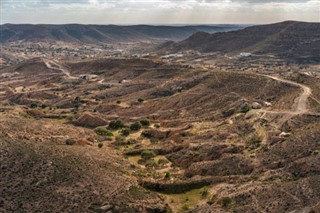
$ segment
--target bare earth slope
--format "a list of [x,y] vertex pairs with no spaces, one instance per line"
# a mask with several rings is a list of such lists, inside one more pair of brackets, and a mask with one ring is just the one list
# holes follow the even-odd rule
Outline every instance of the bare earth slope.
[[[205,69],[147,59],[108,59],[86,60],[79,62],[60,61],[47,58],[36,58],[0,70],[0,104],[1,186],[1,208],[13,213],[19,208],[41,212],[48,207],[54,211],[105,212],[110,208],[112,212],[179,212],[187,211],[202,212],[274,212],[316,211],[320,201],[319,160],[320,117],[315,103],[310,101],[319,98],[318,80],[305,78],[300,81],[277,74],[265,74],[242,72],[228,72]],[[116,119],[124,124],[114,128]]]
[[309,23],[301,22],[287,21],[280,23],[248,27],[244,29],[230,32],[224,32],[211,35],[203,32],[196,33],[185,40],[177,43],[168,43],[168,45],[161,45],[164,51],[169,51],[196,50],[202,52],[219,52],[230,53],[249,52],[259,54],[272,54],[284,58],[297,59],[306,57],[319,62],[320,48],[320,42],[319,38],[320,30],[320,23]]

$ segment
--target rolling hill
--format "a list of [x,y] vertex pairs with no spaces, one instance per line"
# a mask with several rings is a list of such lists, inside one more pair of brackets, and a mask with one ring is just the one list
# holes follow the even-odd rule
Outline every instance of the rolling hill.
[[187,39],[183,41],[175,43],[171,42],[161,45],[161,50],[169,52],[176,52],[186,50],[195,50],[201,52],[218,52],[229,53],[250,52],[258,54],[270,54],[282,57],[298,58],[305,57],[312,58],[317,61],[319,61],[320,49],[320,23],[312,23],[289,21],[267,25],[252,26],[241,30],[211,34],[203,32],[198,32],[194,34]]
[[97,44],[102,43],[125,42],[147,41],[156,40],[174,40],[176,41],[185,39],[194,33],[200,31],[211,33],[233,30],[243,28],[243,26],[237,25],[213,25],[181,26],[162,26],[140,25],[125,26],[109,25],[86,25],[76,24],[54,25],[42,25],[20,24],[5,24],[1,26],[1,37],[0,42],[29,41],[58,41],[78,43],[92,43]]

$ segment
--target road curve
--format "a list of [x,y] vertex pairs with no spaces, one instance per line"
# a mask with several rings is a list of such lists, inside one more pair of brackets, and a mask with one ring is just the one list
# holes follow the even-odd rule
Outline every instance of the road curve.
[[298,98],[296,104],[296,106],[293,112],[291,113],[299,114],[303,114],[308,112],[308,98],[311,96],[312,92],[311,88],[302,84],[293,81],[282,79],[274,76],[266,75],[262,75],[264,76],[272,79],[277,81],[292,85],[298,87],[302,88],[302,92]]
[[[67,78],[73,80],[78,78],[76,77],[72,76],[69,71],[64,68],[59,64],[53,61],[49,60],[43,59],[43,61],[47,67],[47,68],[61,71],[62,73],[66,75]],[[52,64],[56,66],[57,67],[52,66]]]

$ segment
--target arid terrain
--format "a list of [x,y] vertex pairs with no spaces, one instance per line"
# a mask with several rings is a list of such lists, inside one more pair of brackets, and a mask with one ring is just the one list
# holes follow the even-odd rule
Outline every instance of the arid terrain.
[[[198,32],[181,42],[150,43],[132,38],[136,44],[116,43],[111,49],[101,41],[93,43],[83,39],[81,44],[66,40],[56,42],[54,37],[49,36],[48,41],[19,40],[17,36],[11,36],[11,41],[3,41],[0,74],[0,212],[169,212],[211,212],[280,213],[320,212],[320,68],[319,23],[303,23],[285,22],[280,24],[255,26],[236,31],[211,34]],[[15,26],[15,32],[27,31],[23,25]],[[251,34],[246,31],[254,31],[256,36],[247,42]],[[292,46],[291,42],[297,42],[297,47],[289,50]],[[193,42],[202,43],[208,50]]]

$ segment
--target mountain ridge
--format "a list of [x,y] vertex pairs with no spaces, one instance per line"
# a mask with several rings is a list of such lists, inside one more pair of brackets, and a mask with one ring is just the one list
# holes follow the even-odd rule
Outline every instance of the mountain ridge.
[[3,42],[26,41],[61,41],[77,43],[102,43],[125,42],[148,41],[158,40],[162,41],[167,40],[172,40],[176,41],[185,39],[197,31],[203,31],[211,33],[233,30],[243,28],[243,26],[237,25],[205,25],[171,26],[159,25],[161,26],[147,25],[130,25],[126,26],[116,25],[90,25],[74,24],[52,25],[40,24],[36,25],[30,24],[5,24],[1,26],[1,37],[0,42],[5,43]]
[[283,57],[307,57],[316,57],[320,55],[320,41],[319,37],[320,33],[320,23],[289,21],[282,22],[273,24],[252,26],[239,30],[227,32],[219,32],[214,34],[210,34],[203,32],[197,32],[189,37],[189,38],[180,42],[172,43],[168,43],[168,45],[162,45],[160,49],[163,51],[174,52],[189,50],[195,50],[201,52],[218,52],[229,53],[250,52],[258,54],[271,54]]

